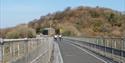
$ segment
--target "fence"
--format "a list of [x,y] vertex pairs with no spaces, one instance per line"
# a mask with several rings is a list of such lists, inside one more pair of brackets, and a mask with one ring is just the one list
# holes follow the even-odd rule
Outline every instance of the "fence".
[[43,37],[39,38],[25,39],[5,39],[1,40],[0,47],[0,63],[48,63],[50,60],[52,51],[53,45],[51,41],[52,41],[52,38],[48,37]]
[[75,38],[71,37],[73,38],[67,38],[69,39],[76,40],[84,45],[84,47],[95,52],[96,53],[109,58],[111,60],[112,60],[116,61],[120,63],[124,63],[125,61],[125,38]]

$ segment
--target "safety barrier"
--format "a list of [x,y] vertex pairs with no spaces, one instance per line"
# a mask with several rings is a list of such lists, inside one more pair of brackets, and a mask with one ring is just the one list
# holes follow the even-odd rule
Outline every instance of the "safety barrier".
[[53,45],[51,41],[52,41],[52,38],[50,37],[39,37],[41,38],[37,38],[23,39],[1,39],[0,48],[0,63],[49,63],[50,61],[51,56],[53,47]]
[[120,63],[124,63],[125,61],[125,38],[102,38],[98,37],[100,38],[94,37],[95,38],[91,37],[78,38],[74,37],[76,38],[72,37],[67,37],[68,39],[75,40],[78,42],[82,43],[84,46],[86,48],[92,51],[96,52],[96,53],[109,58],[110,59],[116,61]]

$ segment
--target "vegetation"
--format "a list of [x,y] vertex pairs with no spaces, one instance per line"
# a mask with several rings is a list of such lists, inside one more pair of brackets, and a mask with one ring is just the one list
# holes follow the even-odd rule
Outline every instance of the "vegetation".
[[[30,28],[35,29],[36,33],[39,33],[41,32],[41,28],[50,27],[50,26],[56,29],[61,28],[62,28],[64,32],[62,32],[63,35],[72,36],[100,36],[117,37],[121,37],[125,36],[125,14],[121,13],[121,12],[106,8],[95,7],[95,8],[79,6],[80,7],[74,8],[69,7],[67,8],[63,11],[58,11],[54,13],[50,14],[50,13],[45,16],[41,16],[41,18],[40,19],[36,19],[28,23],[27,26]],[[23,31],[19,31],[15,29],[19,28],[17,27],[14,28],[15,30],[7,31],[9,32],[4,32],[3,36],[5,37],[6,34],[7,39],[9,35],[11,35],[15,37],[13,38],[17,38],[17,34],[18,36],[19,34],[21,37],[25,37],[26,36],[22,36],[24,35],[22,34],[20,35],[21,32],[22,33],[26,33],[24,31],[28,31],[28,29],[26,29]],[[32,29],[33,33],[32,31],[28,36],[31,37],[35,35],[35,33]],[[14,36],[12,33],[16,33],[15,34]],[[31,35],[32,33],[34,34],[32,35]]]
[[[44,16],[43,16],[39,19],[35,21],[30,22],[28,25],[33,28],[35,28],[37,22],[38,29],[39,28],[49,27],[51,22],[51,27],[56,28],[63,28],[64,32],[62,34],[70,36],[72,35],[77,36],[107,36],[120,37],[124,36],[125,28],[124,30],[125,26],[125,14],[121,14],[123,13],[110,9],[106,8],[101,8],[97,7],[95,8],[79,6],[80,7],[74,8],[67,7],[69,8],[67,8],[63,11],[59,11],[52,14],[49,13],[48,15]],[[36,29],[37,31],[39,30],[37,29]]]
[[26,25],[22,24],[24,25],[20,25],[12,29],[8,32],[6,34],[4,38],[10,38],[8,39],[17,38],[32,38],[36,36],[36,33],[34,29],[26,27],[28,26]]

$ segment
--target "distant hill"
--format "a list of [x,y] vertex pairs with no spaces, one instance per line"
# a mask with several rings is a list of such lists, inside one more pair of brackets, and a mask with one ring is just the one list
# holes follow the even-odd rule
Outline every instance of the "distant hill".
[[37,33],[39,32],[41,28],[48,27],[59,28],[63,29],[63,30],[62,34],[66,35],[75,36],[111,36],[109,37],[113,36],[118,37],[125,36],[125,14],[121,13],[122,12],[115,11],[111,9],[106,8],[102,8],[96,7],[97,8],[87,7],[80,6],[76,8],[71,8],[69,7],[67,8],[63,11],[58,11],[54,13],[46,15],[47,16],[41,16],[41,18],[37,20],[37,19],[30,22],[29,22],[28,26],[33,28],[36,29]]
[[[98,6],[94,8],[90,7],[86,7],[80,6],[76,8],[72,8],[68,7],[63,11],[58,11],[54,13],[50,13],[45,16],[41,16],[40,19],[35,19],[27,24],[29,28],[35,29],[37,33],[40,33],[42,29],[43,28],[50,27],[50,26],[56,29],[59,28],[63,30],[62,33],[63,35],[70,36],[99,36],[116,37],[121,37],[125,36],[125,14],[121,12],[106,8],[102,8],[98,7]],[[9,32],[11,28],[10,27],[8,32]],[[4,33],[3,35],[5,35]]]

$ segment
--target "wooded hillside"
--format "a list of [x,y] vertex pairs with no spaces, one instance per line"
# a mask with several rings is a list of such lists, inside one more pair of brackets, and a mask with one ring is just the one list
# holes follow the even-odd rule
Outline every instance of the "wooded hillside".
[[37,33],[39,32],[41,28],[48,27],[59,28],[63,29],[63,33],[61,33],[65,35],[76,36],[108,36],[109,37],[113,36],[118,37],[125,36],[125,14],[120,13],[122,12],[115,11],[111,9],[105,8],[101,8],[97,7],[95,8],[79,6],[80,7],[74,8],[67,7],[69,8],[67,8],[63,11],[58,11],[54,13],[46,15],[47,16],[41,16],[41,18],[37,20],[34,20],[28,24],[30,28],[31,27],[35,29],[36,29]]
[[[76,8],[71,8],[69,7],[64,10],[65,11],[58,11],[54,13],[50,13],[45,16],[41,16],[40,19],[35,19],[27,24],[26,24],[28,27],[29,28],[36,30],[36,33],[40,33],[42,29],[42,28],[51,27],[55,28],[55,29],[59,28],[63,30],[62,33],[63,35],[70,36],[99,36],[116,37],[121,37],[125,36],[125,14],[121,13],[121,12],[106,8],[95,7],[97,8],[87,7],[80,6]],[[11,32],[12,29],[16,29],[19,27],[16,27],[12,28],[11,30],[11,28],[4,30],[4,32],[1,31],[1,36],[7,37],[6,35],[10,32]]]

